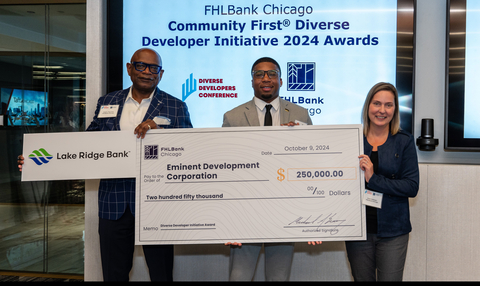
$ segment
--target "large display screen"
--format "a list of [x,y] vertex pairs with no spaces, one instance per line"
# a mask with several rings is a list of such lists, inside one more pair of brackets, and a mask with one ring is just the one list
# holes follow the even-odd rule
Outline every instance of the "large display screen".
[[[414,1],[390,0],[363,1],[353,0],[320,1],[316,0],[307,1],[227,1],[223,0],[171,1],[123,0],[121,37],[109,37],[110,79],[119,69],[123,71],[122,89],[132,85],[125,66],[137,49],[144,47],[154,49],[161,55],[164,74],[158,87],[187,103],[194,127],[221,127],[224,112],[253,99],[251,68],[256,59],[263,57],[271,57],[279,63],[283,82],[280,92],[282,98],[300,105],[308,110],[314,124],[356,124],[361,122],[361,109],[369,89],[378,82],[389,82],[397,86],[400,94],[402,128],[412,133],[413,55]],[[110,33],[119,33],[118,6],[109,12]],[[121,65],[114,61],[118,56],[121,44]],[[111,6],[118,5],[118,1],[113,1]]]
[[48,124],[47,111],[47,93],[40,91],[16,89],[4,88],[0,88],[2,102],[6,107],[6,112],[7,124],[11,126],[42,126]]
[[448,41],[447,45],[448,49],[447,74],[446,122],[445,127],[445,150],[473,151],[480,151],[480,119],[478,115],[478,109],[480,106],[480,99],[477,89],[480,70],[480,1],[464,0],[449,0],[447,37]]
[[480,106],[480,97],[477,90],[478,84],[478,79],[480,75],[480,35],[479,31],[480,23],[480,1],[467,1],[466,34],[466,47],[469,47],[465,51],[466,64],[465,67],[465,112],[464,116],[465,120],[464,129],[464,137],[480,139],[480,118],[478,115],[478,109]]

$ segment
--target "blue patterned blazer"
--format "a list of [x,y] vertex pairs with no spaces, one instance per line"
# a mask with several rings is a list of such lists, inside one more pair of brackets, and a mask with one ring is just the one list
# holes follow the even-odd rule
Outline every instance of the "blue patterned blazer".
[[[133,215],[135,212],[135,178],[123,178],[121,179],[101,179],[98,192],[99,217],[104,219],[115,220],[119,219],[125,211],[128,205]],[[180,100],[156,88],[149,107],[143,120],[152,119],[157,116],[163,116],[171,119],[171,124],[161,127],[168,128],[191,128],[192,126],[186,104]],[[93,120],[86,131],[103,131],[120,130],[120,119],[126,98],[127,98],[130,88],[113,92],[105,95],[99,98]],[[116,117],[108,118],[97,118],[102,105],[118,105],[119,107]]]

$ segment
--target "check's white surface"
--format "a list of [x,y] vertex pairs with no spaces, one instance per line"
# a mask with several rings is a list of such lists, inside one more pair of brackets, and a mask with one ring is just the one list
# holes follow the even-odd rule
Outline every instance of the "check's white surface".
[[223,243],[229,241],[244,242],[257,242],[355,240],[365,239],[364,210],[362,199],[364,177],[358,166],[358,155],[363,153],[362,125],[339,125],[333,126],[266,127],[166,130],[149,132],[138,148],[138,165],[136,219],[136,244],[194,244]]

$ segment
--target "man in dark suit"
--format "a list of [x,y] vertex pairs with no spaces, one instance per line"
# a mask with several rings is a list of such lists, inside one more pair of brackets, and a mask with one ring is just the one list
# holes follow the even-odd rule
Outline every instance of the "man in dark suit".
[[[280,65],[273,59],[265,57],[257,60],[252,67],[252,85],[254,92],[254,96],[252,100],[229,111],[224,114],[223,127],[248,126],[267,126],[294,125],[300,122],[311,125],[312,121],[308,114],[308,111],[304,108],[284,100],[279,97],[279,93],[282,83]],[[230,281],[245,280],[252,281],[255,270],[262,243],[252,243],[244,244],[236,242],[229,242],[225,244],[231,246],[230,259]],[[267,281],[286,281],[289,277],[293,257],[294,243],[264,243],[265,261],[265,277]]]
[[[157,86],[163,74],[161,58],[156,52],[150,49],[140,49],[135,52],[127,66],[128,73],[132,81],[132,86],[127,89],[113,92],[99,98],[94,117],[86,131],[133,130],[135,136],[143,138],[149,129],[164,128],[191,128],[192,126],[186,104],[180,100],[160,90]],[[99,224],[100,246],[104,281],[128,281],[133,259],[134,246],[135,178],[126,178],[124,179],[104,179],[100,181],[98,202],[99,206]],[[143,249],[151,280],[156,281],[172,281],[173,259],[173,245],[145,245]],[[101,110],[105,106],[114,107],[117,111],[116,115],[109,117],[103,117]]]

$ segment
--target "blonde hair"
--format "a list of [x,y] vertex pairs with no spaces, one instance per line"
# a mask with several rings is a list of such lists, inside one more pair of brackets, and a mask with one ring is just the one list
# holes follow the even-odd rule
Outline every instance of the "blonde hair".
[[395,135],[400,129],[400,116],[399,111],[398,92],[394,86],[389,83],[381,82],[374,85],[370,90],[365,100],[362,112],[362,116],[363,130],[364,135],[367,136],[370,128],[370,119],[368,115],[369,107],[374,95],[380,91],[390,91],[394,96],[394,100],[395,108],[392,120],[390,122],[390,134]]

